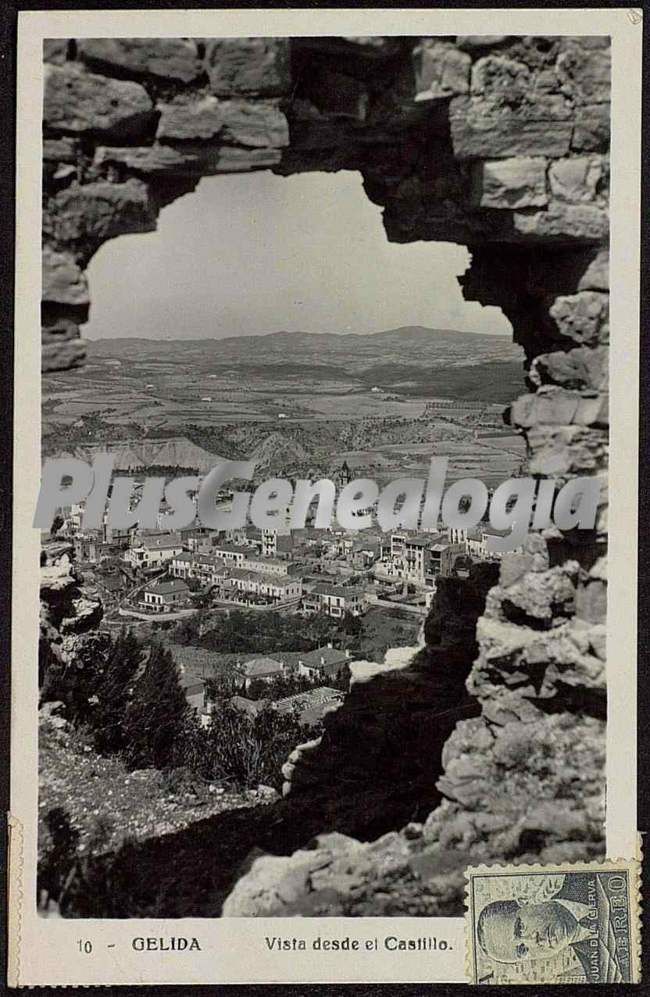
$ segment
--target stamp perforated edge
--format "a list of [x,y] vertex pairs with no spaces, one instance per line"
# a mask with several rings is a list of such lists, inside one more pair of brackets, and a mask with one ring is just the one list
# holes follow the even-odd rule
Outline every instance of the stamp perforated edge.
[[[585,871],[616,871],[624,869],[630,874],[630,910],[631,914],[630,939],[632,978],[631,983],[636,984],[641,981],[641,918],[642,906],[641,883],[641,838],[639,834],[637,849],[638,858],[628,859],[614,859],[606,858],[584,862],[551,864],[507,864],[497,863],[468,866],[465,871],[465,912],[464,916],[465,938],[465,968],[467,980],[471,985],[480,985],[473,977],[474,935],[473,926],[474,922],[471,889],[471,884],[474,877],[487,874],[516,875],[524,875],[530,872],[541,873],[567,873]],[[518,980],[516,985],[522,985],[526,981]]]
[[20,987],[22,925],[24,901],[23,877],[24,869],[24,842],[23,823],[15,816],[9,813],[8,818],[8,940],[8,957],[7,980],[10,987]]

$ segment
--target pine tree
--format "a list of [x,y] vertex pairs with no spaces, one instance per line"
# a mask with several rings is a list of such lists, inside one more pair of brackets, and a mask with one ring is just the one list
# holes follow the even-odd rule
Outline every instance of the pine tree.
[[93,717],[94,739],[96,748],[100,753],[109,754],[116,753],[124,748],[124,722],[137,672],[142,656],[142,649],[137,639],[130,630],[127,634],[124,629],[113,643],[102,678],[96,693],[97,702]]
[[177,755],[189,713],[189,708],[179,681],[178,671],[170,652],[156,643],[151,649],[149,660],[142,674],[135,685],[132,698],[127,710],[124,727],[125,759],[130,768],[163,768],[171,764]]

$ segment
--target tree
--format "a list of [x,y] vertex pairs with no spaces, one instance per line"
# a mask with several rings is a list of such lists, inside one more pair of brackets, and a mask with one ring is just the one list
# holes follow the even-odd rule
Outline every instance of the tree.
[[178,670],[170,652],[157,643],[151,647],[150,657],[142,674],[135,685],[124,723],[125,761],[131,769],[151,767],[163,768],[173,763],[178,754],[187,723],[189,708],[179,681]]
[[142,656],[142,649],[137,639],[131,631],[127,633],[123,630],[112,645],[102,677],[96,692],[97,702],[93,714],[92,723],[95,746],[99,753],[108,754],[119,752],[125,747],[124,736],[124,722],[136,675]]
[[338,670],[335,678],[330,678],[329,683],[330,687],[334,688],[347,693],[350,689],[351,670],[348,664],[344,663]]
[[352,614],[351,612],[346,611],[342,621],[342,628],[345,635],[359,635],[363,629],[363,624],[361,618]]

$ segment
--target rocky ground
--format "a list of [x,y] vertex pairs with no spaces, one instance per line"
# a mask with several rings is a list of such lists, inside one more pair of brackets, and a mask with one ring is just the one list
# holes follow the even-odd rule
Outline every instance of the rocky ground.
[[189,777],[180,770],[164,773],[154,769],[128,771],[119,759],[98,755],[82,735],[69,729],[61,717],[45,715],[41,719],[39,734],[39,844],[43,854],[47,851],[49,838],[47,819],[53,810],[62,809],[68,816],[71,826],[78,835],[76,850],[79,855],[96,855],[117,850],[126,842],[143,840],[177,832],[197,820],[242,807],[254,806],[262,801],[273,801],[278,795],[269,787],[240,792],[214,783],[205,783]]

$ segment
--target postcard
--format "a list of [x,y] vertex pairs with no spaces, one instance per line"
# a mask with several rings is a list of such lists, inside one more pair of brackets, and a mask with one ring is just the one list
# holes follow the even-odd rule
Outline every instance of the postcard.
[[641,13],[634,9],[120,10],[25,12],[19,14],[10,851],[10,983],[15,986],[228,983],[606,983],[639,981],[639,854],[636,803],[636,620],[639,303]]

